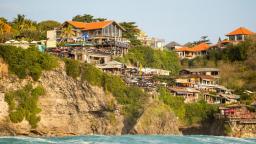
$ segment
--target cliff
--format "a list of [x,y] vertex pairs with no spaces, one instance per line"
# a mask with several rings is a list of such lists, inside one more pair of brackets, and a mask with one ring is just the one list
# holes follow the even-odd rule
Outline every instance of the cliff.
[[[76,80],[66,75],[64,63],[61,62],[59,67],[51,71],[44,71],[39,80],[35,83],[29,76],[25,79],[19,79],[15,76],[11,75],[0,80],[0,135],[29,135],[52,136],[80,135],[93,134],[97,134],[118,135],[122,134],[124,128],[125,130],[124,117],[122,114],[122,106],[118,104],[115,98],[111,93],[106,93],[102,88],[90,85],[86,82],[83,82]],[[21,88],[30,82],[34,86],[41,85],[46,89],[46,94],[39,97],[38,105],[42,110],[39,114],[41,119],[34,130],[32,129],[28,122],[24,119],[21,123],[12,123],[9,118],[8,105],[4,100],[4,94],[11,90],[16,90]],[[179,133],[177,125],[175,120],[175,117],[171,111],[163,109],[159,111],[157,115],[151,115],[149,119],[146,123],[146,125],[141,125],[142,122],[145,123],[143,119],[149,116],[150,110],[146,110],[138,121],[134,129],[137,134],[158,134],[162,133],[175,134]],[[147,131],[145,131],[149,127],[153,127]],[[154,105],[155,108],[158,105]]]
[[142,115],[138,120],[132,131],[135,134],[155,134],[174,135],[179,135],[181,134],[177,126],[177,122],[178,123],[175,115],[171,109],[166,105],[161,102],[153,102],[147,107]]

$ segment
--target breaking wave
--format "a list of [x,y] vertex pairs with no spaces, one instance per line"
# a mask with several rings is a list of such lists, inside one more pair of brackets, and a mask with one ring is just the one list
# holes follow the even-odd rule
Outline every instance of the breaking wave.
[[11,143],[14,144],[69,144],[122,144],[182,144],[236,144],[255,144],[256,142],[256,138],[252,139],[245,139],[228,137],[216,136],[190,135],[192,136],[174,136],[152,135],[134,135],[112,136],[104,136],[95,135],[91,136],[83,136],[61,137],[55,137],[49,138],[35,137],[13,136],[0,137],[0,143],[7,144]]

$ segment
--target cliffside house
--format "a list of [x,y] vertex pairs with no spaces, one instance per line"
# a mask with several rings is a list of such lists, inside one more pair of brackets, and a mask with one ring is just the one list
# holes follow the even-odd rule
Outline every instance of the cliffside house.
[[184,98],[184,102],[186,103],[190,103],[195,102],[198,100],[200,91],[197,90],[193,88],[183,87],[171,87],[169,88],[168,88],[171,93],[175,96],[180,96]]
[[217,44],[216,44],[211,47],[212,49],[216,49],[218,48],[223,49],[227,47],[227,45],[232,44],[237,44],[245,40],[246,38],[247,37],[251,35],[255,34],[255,33],[248,29],[244,27],[240,27],[236,29],[231,32],[230,31],[227,35],[226,33],[227,39],[221,40],[220,38]]
[[229,41],[233,42],[237,42],[244,41],[246,37],[250,35],[255,34],[255,33],[246,28],[242,27],[238,28],[231,32],[225,35],[227,36]]
[[220,70],[217,68],[185,68],[187,69],[183,69],[178,73],[181,75],[206,75],[211,76],[215,78],[219,78],[220,74]]
[[226,104],[237,103],[240,98],[240,97],[241,96],[230,93],[215,93],[217,94],[211,93],[205,93],[204,95],[204,99],[207,103],[212,104]]
[[61,30],[66,27],[71,26],[74,33],[73,37],[72,38],[74,41],[79,40],[85,40],[89,41],[94,44],[95,47],[99,48],[102,52],[107,51],[111,51],[112,56],[113,55],[122,55],[127,53],[128,52],[129,42],[125,39],[123,37],[123,33],[125,30],[124,28],[120,26],[117,22],[113,21],[105,21],[88,23],[73,21],[66,21],[62,26]]
[[95,66],[98,67],[98,68],[103,70],[104,72],[108,72],[115,75],[121,75],[123,74],[126,67],[124,64],[116,61],[110,61],[104,64],[99,64]]
[[207,50],[209,49],[209,45],[206,43],[202,43],[200,44],[199,44],[195,46],[190,48],[188,47],[183,47],[175,49],[175,50],[178,55],[180,59],[185,59],[183,58],[189,59],[193,59],[199,56],[203,56],[208,54]]
[[240,124],[256,124],[256,113],[250,110],[251,108],[247,107],[249,106],[238,104],[234,104],[236,105],[231,105],[223,107],[224,106],[219,107],[220,113],[220,115],[225,117],[227,121],[225,122],[236,122]]

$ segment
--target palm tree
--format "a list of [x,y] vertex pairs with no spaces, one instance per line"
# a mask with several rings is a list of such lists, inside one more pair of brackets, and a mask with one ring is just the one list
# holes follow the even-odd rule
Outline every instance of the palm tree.
[[17,16],[18,17],[14,19],[13,23],[16,28],[16,29],[20,31],[25,29],[28,30],[36,30],[36,22],[33,21],[29,19],[26,19],[25,15],[18,14]]
[[18,14],[17,16],[18,17],[14,19],[13,24],[15,25],[16,29],[20,30],[24,28],[25,16],[25,15]]
[[68,39],[66,40],[73,38],[75,36],[75,32],[73,30],[72,26],[68,25],[68,26],[62,29],[61,38],[64,39]]

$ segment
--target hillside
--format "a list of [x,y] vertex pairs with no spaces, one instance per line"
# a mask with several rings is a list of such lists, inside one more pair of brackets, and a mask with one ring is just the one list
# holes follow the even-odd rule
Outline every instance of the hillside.
[[228,45],[227,49],[219,50],[210,50],[208,56],[204,57],[198,57],[192,60],[185,59],[181,61],[182,67],[216,67],[220,69],[221,75],[220,84],[230,89],[234,89],[236,93],[240,94],[242,102],[249,104],[256,100],[256,97],[252,95],[247,95],[243,93],[246,89],[247,90],[254,92],[256,88],[256,72],[255,74],[256,68],[256,36],[250,36],[247,40],[236,45]]
[[[46,55],[32,50],[34,49],[23,50],[14,47],[0,48],[0,53],[4,60],[9,65],[9,74],[1,77],[0,84],[0,135],[30,135],[53,136],[78,135],[91,134],[100,134],[117,135],[130,133],[134,128],[139,118],[143,117],[144,106],[156,101],[149,95],[145,93],[140,89],[135,87],[127,87],[122,80],[118,77],[106,74],[92,66],[87,64],[81,64],[76,61],[68,60],[63,61]],[[171,131],[171,134],[181,134],[178,130],[178,123],[174,114],[167,117],[174,120],[171,125],[165,120],[161,118],[162,115],[154,115],[152,118],[160,121],[157,123],[149,123],[149,125],[154,126],[154,130],[150,130],[150,134],[164,134],[163,126],[177,127]],[[170,109],[163,106],[161,110],[163,115],[171,113]],[[31,51],[35,54],[36,58],[26,53]],[[52,67],[46,68],[46,62],[50,63]],[[32,69],[37,66],[36,74]],[[17,68],[25,72],[20,74]],[[15,51],[22,54],[16,54],[12,51]],[[42,57],[47,58],[42,61]],[[21,60],[26,58],[26,61]],[[164,125],[157,125],[161,123]]]

